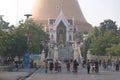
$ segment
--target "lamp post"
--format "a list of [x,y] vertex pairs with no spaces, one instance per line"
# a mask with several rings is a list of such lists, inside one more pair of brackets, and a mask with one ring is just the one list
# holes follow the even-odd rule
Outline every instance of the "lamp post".
[[29,22],[29,17],[33,15],[29,14],[26,14],[23,16],[26,16],[26,21],[25,21],[27,29],[27,53],[24,54],[24,68],[29,69],[30,67],[30,57],[29,46],[28,48],[29,45],[30,37],[29,24],[28,26]]
[[[26,20],[27,32],[27,46],[28,47],[30,39],[30,36],[29,27],[28,23],[29,25],[29,17],[33,15],[30,14],[26,14],[23,16],[26,16]],[[29,53],[29,49],[27,48],[27,52]]]

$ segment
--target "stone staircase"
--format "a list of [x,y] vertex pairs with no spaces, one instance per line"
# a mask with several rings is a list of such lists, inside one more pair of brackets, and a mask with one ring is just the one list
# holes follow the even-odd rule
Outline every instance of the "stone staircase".
[[73,51],[72,46],[68,45],[69,46],[62,47],[58,47],[58,58],[63,61],[68,59],[72,59],[73,57]]

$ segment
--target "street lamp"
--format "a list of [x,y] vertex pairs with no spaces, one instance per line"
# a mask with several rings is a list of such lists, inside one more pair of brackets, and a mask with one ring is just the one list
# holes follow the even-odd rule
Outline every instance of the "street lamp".
[[24,68],[28,68],[26,69],[30,68],[30,60],[29,47],[28,48],[30,39],[30,34],[29,27],[30,29],[29,24],[29,17],[33,15],[30,14],[26,14],[23,16],[26,16],[26,21],[25,21],[27,29],[27,52],[28,53],[24,54]]
[[[26,26],[27,26],[27,45],[29,45],[29,41],[30,41],[30,32],[29,32],[29,25],[28,25],[29,24],[29,17],[32,16],[31,14],[25,14],[24,16],[26,16]],[[29,52],[29,49],[27,48],[27,52]],[[28,46],[27,46],[28,47]]]

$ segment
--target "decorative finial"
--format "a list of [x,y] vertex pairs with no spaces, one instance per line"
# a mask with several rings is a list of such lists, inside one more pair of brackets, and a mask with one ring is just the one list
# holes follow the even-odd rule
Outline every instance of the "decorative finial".
[[58,11],[62,11],[63,4],[63,0],[60,0],[60,3],[56,6],[58,7],[56,7]]

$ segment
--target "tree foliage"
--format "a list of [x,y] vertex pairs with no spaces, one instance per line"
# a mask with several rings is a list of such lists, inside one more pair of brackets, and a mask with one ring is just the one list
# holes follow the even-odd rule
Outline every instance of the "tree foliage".
[[120,57],[120,42],[119,44],[115,44],[110,47],[111,48],[106,48],[107,54],[110,55],[118,56],[119,55]]
[[0,29],[0,55],[3,55],[6,50],[7,50],[7,46],[8,36],[7,32],[5,32]]
[[[89,42],[89,47],[92,53],[92,54],[99,55],[107,55],[108,53],[113,51],[113,50],[114,45],[118,45],[120,42],[120,37],[118,35],[117,30],[117,26],[114,21],[107,19],[109,20],[105,20],[105,21],[101,23],[99,27],[94,27],[93,31],[90,33],[88,38]],[[118,49],[116,50],[120,49],[119,47],[117,47]],[[111,54],[113,54],[117,51],[114,51],[115,52]],[[112,51],[110,51],[111,48]]]
[[[42,26],[40,25],[35,24],[32,20],[32,18],[29,23],[23,22],[25,21],[20,21],[18,26],[15,27],[14,25],[10,26],[8,32],[2,31],[2,29],[0,29],[0,55],[4,56],[8,57],[6,56],[12,57],[19,56],[19,57],[24,55],[24,53],[30,52],[28,53],[34,54],[34,53],[36,54],[41,53],[41,52],[43,48],[43,41],[45,41],[45,33],[42,29]],[[28,40],[29,37],[29,42]],[[29,30],[28,28],[29,26]]]

